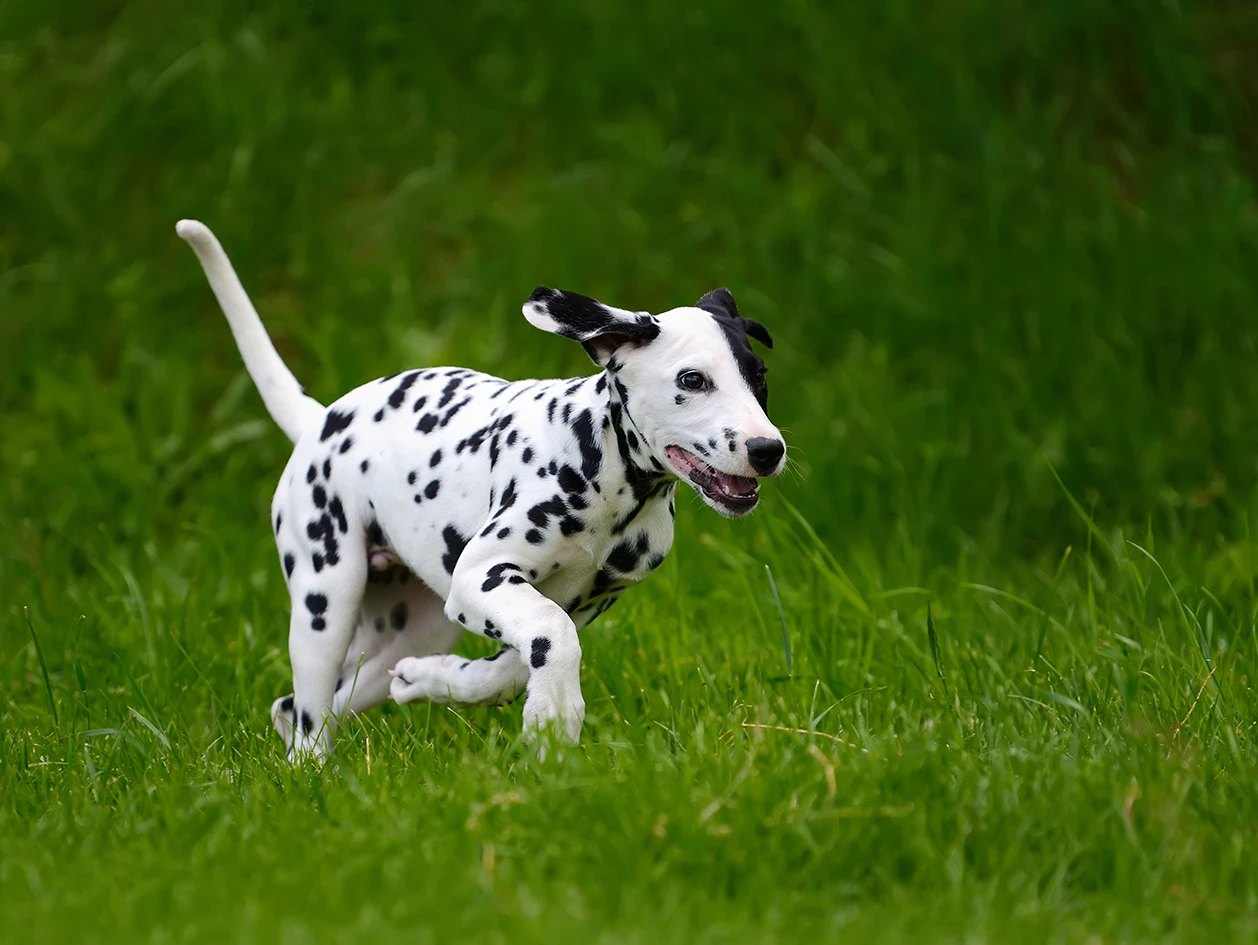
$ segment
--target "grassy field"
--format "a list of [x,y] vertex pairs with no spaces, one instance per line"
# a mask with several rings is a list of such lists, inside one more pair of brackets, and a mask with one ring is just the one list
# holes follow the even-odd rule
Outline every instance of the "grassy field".
[[[6,942],[370,942],[1237,941],[1258,938],[1258,204],[1258,9],[1231,2],[720,3],[274,4],[10,1],[0,4],[0,925]],[[512,378],[589,373],[580,348],[529,328],[519,306],[537,283],[567,287],[628,308],[666,310],[721,284],[773,332],[770,405],[796,460],[750,520],[729,524],[684,495],[674,551],[661,570],[584,634],[584,743],[561,763],[538,764],[518,743],[520,709],[387,708],[348,724],[332,767],[289,770],[266,712],[288,685],[287,602],[265,514],[288,444],[266,415],[193,256],[172,230],[182,216],[204,219],[224,241],[285,359],[319,400],[410,366],[459,363]]]

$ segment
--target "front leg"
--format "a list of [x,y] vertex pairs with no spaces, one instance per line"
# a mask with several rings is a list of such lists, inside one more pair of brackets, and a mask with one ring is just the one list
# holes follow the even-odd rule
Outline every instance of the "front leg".
[[446,615],[476,633],[502,642],[515,650],[528,669],[524,715],[525,731],[531,735],[554,723],[570,744],[577,744],[586,710],[580,687],[581,648],[574,623],[559,605],[544,596],[530,584],[542,564],[534,552],[511,557],[510,550],[501,546],[478,548],[480,541],[473,541],[465,550],[456,567],[445,609]]

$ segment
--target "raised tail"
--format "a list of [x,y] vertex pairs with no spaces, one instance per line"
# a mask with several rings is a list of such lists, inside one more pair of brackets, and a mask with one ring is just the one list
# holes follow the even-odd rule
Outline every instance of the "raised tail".
[[272,417],[294,443],[306,431],[322,422],[325,407],[305,394],[296,379],[277,353],[256,311],[218,240],[204,224],[193,220],[180,220],[176,226],[176,233],[193,248],[228,321],[247,369]]

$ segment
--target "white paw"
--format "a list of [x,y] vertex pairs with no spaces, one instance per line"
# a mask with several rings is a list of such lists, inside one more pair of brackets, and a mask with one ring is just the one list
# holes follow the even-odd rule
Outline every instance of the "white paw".
[[288,746],[287,755],[290,762],[296,767],[311,765],[317,769],[322,765],[327,756],[329,749],[326,738],[313,735],[298,735],[294,741]]
[[561,698],[546,690],[530,691],[523,710],[524,732],[529,739],[535,741],[542,732],[549,730],[566,743],[575,746],[579,741],[585,714],[585,703],[579,692],[572,696]]
[[468,662],[466,658],[451,654],[444,654],[421,657],[409,657],[401,659],[391,671],[390,697],[399,704],[420,701],[428,701],[444,705],[450,701],[449,685],[450,675],[461,663]]

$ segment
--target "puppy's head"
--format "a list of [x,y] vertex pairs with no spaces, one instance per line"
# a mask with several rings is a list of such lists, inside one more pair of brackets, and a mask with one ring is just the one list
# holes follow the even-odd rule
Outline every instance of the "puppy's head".
[[708,505],[729,518],[749,513],[758,503],[758,477],[777,476],[785,465],[785,445],[781,434],[767,416],[766,366],[750,344],[753,339],[771,349],[773,343],[766,329],[756,321],[741,317],[731,293],[722,287],[706,294],[696,304],[656,314],[624,311],[574,293],[538,287],[523,307],[525,317],[536,327],[579,341],[595,362],[609,371],[612,396],[618,398],[651,455],[678,477],[690,483]]

